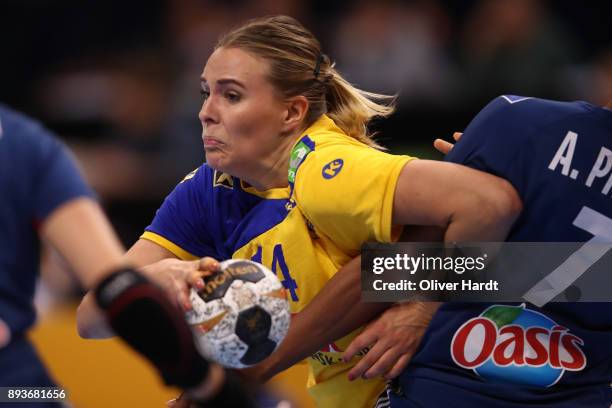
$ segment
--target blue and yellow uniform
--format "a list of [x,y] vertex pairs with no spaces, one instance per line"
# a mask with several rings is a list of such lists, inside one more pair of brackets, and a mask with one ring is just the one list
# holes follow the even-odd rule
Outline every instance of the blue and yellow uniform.
[[[40,241],[38,235],[38,228],[51,213],[62,204],[82,196],[92,196],[91,192],[82,179],[72,159],[63,145],[37,123],[7,108],[0,106],[0,228],[1,245],[0,250],[0,386],[53,386],[53,382],[26,337],[26,333],[36,319],[33,301],[36,280],[39,272]],[[32,406],[59,406],[52,403],[31,405]]]
[[[235,258],[252,259],[265,265],[276,273],[290,295],[292,313],[299,313],[323,287],[338,269],[359,253],[362,244],[367,241],[391,242],[399,232],[392,227],[392,212],[395,187],[400,171],[411,157],[391,155],[371,148],[344,134],[329,117],[323,116],[309,127],[293,149],[289,174],[289,187],[258,191],[235,178],[212,169],[205,164],[187,176],[166,199],[142,237],[157,243],[182,259],[210,256],[220,259]],[[348,382],[346,374],[356,362],[342,363],[341,353],[355,336],[357,330],[310,357],[309,390],[319,406],[326,407],[344,406],[357,407],[373,406],[375,399],[384,388],[382,379]]]

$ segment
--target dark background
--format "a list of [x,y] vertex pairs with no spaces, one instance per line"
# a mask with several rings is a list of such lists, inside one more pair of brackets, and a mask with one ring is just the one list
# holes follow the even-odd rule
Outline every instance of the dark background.
[[430,146],[434,137],[450,137],[454,131],[462,130],[487,101],[503,93],[569,100],[581,99],[601,105],[612,99],[612,3],[604,2],[517,0],[445,1],[290,1],[102,0],[1,0],[0,19],[0,100],[41,120],[68,142],[78,157],[88,179],[96,189],[126,245],[134,242],[164,197],[181,178],[203,160],[197,113],[200,107],[199,74],[219,35],[248,18],[272,14],[289,14],[299,19],[319,37],[324,49],[350,81],[367,90],[390,94],[399,93],[398,110],[391,119],[372,125],[380,134],[379,140],[394,152],[439,158]]

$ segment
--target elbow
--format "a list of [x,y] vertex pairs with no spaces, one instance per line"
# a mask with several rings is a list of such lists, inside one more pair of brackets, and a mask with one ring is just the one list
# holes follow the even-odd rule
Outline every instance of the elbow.
[[512,226],[520,214],[523,208],[522,202],[515,188],[507,180],[499,179],[499,185],[494,194],[489,194],[485,197],[481,197],[481,203],[480,207],[484,218],[489,219],[491,224],[502,226],[509,231]]
[[502,186],[500,196],[502,197],[498,205],[501,216],[505,218],[511,224],[513,224],[519,216],[522,211],[523,207],[522,201],[517,192],[515,188],[506,180],[502,180]]
[[77,330],[78,335],[83,339],[89,339],[93,338],[92,333],[91,335],[91,330],[83,319],[79,317],[79,311],[77,311],[77,318],[76,322]]
[[77,316],[76,320],[77,332],[79,336],[84,339],[90,339],[94,338],[92,329],[85,316],[87,311],[85,311],[86,307],[81,303],[77,309]]

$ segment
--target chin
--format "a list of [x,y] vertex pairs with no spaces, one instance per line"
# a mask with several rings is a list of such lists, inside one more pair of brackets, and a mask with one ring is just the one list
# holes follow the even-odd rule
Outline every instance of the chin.
[[205,150],[205,159],[207,164],[213,169],[217,171],[228,173],[227,160],[221,152],[217,150]]

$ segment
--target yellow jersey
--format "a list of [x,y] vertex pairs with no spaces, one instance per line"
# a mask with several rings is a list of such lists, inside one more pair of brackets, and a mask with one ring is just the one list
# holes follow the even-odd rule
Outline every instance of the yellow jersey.
[[[292,313],[299,313],[343,265],[359,254],[362,244],[369,241],[392,242],[400,231],[392,227],[393,199],[399,172],[412,157],[392,155],[373,149],[344,134],[329,117],[324,115],[306,130],[292,150],[288,187],[258,191],[238,179],[212,169],[205,164],[187,176],[166,199],[142,237],[161,245],[182,259],[194,259],[205,255],[221,259],[234,258],[251,259],[265,265],[276,273],[288,292]],[[385,386],[381,378],[349,382],[346,375],[358,359],[345,363],[341,359],[342,352],[360,330],[356,330],[320,350],[308,359],[310,370],[308,382],[309,391],[319,407],[372,407]]]

